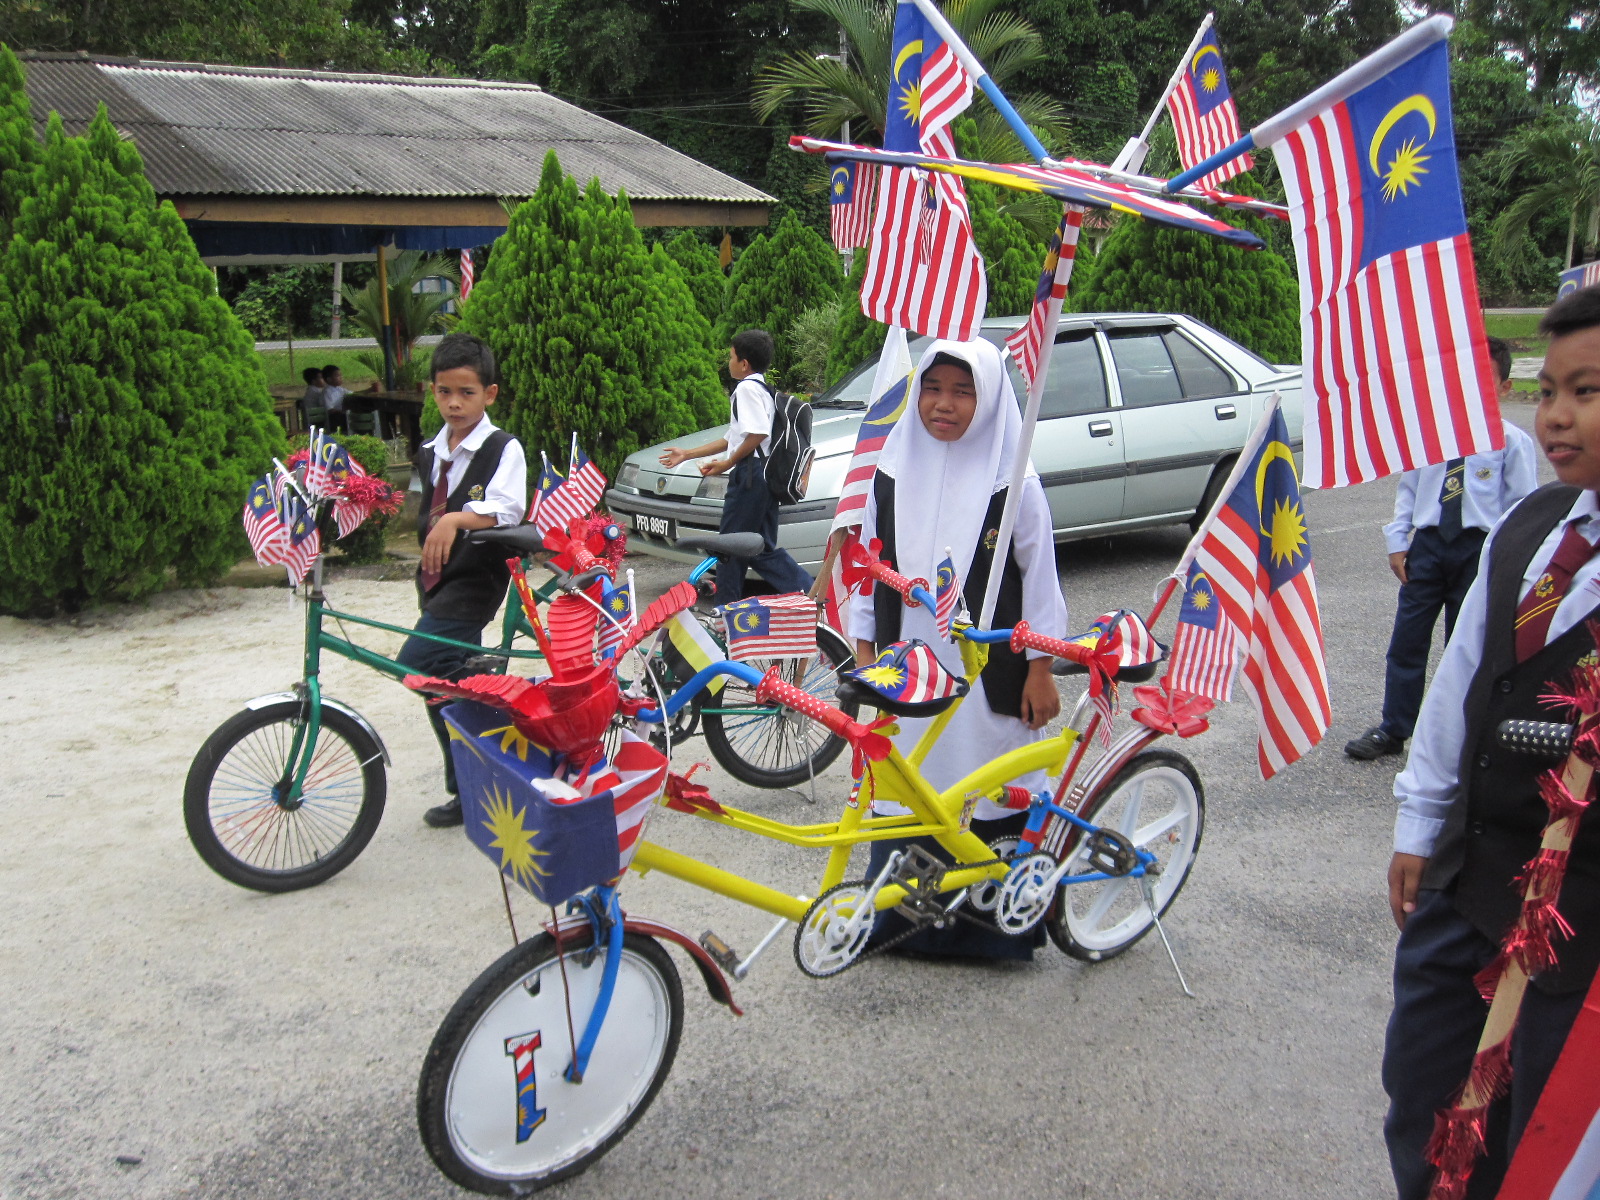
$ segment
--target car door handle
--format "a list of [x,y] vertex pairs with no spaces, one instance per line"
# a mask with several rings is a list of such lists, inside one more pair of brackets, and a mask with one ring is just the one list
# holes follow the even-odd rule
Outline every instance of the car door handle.
[[1113,426],[1111,422],[1107,421],[1094,421],[1089,423],[1088,430],[1091,437],[1110,437],[1113,433]]
[[1219,421],[1236,419],[1237,414],[1236,407],[1232,404],[1219,404],[1214,407],[1215,416]]

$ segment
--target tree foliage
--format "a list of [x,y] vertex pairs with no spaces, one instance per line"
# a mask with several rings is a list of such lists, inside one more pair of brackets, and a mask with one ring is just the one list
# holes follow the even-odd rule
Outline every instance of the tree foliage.
[[0,408],[7,429],[0,451],[0,611],[30,613],[140,597],[162,586],[170,569],[186,585],[214,581],[245,549],[239,516],[248,481],[282,451],[283,438],[251,339],[220,297],[172,205],[157,203],[135,148],[120,138],[102,106],[84,138],[68,138],[55,114],[0,263]]
[[689,230],[683,230],[664,244],[664,250],[679,266],[699,312],[713,326],[720,316],[726,292],[727,278],[715,250],[700,236]]
[[537,192],[517,208],[462,313],[460,329],[485,339],[496,354],[502,380],[493,418],[519,437],[533,460],[543,450],[564,470],[572,433],[609,475],[635,450],[717,422],[726,408],[709,345],[709,326],[699,313],[678,264],[659,246],[647,251],[633,223],[625,194],[612,199],[594,181],[582,194],[551,151]]
[[857,251],[839,301],[839,314],[827,360],[826,379],[829,386],[838,382],[863,361],[881,352],[889,327],[865,316],[861,309],[860,294],[868,256],[866,251]]
[[10,50],[0,45],[0,246],[9,238],[11,222],[23,197],[39,154],[24,77],[20,65]]
[[[430,255],[414,250],[402,250],[385,262],[390,321],[393,331],[397,361],[403,364],[411,359],[413,346],[417,338],[443,328],[444,306],[452,300],[460,284],[459,258],[455,255]],[[370,337],[382,341],[382,295],[376,272],[361,288],[345,285],[343,296],[350,309],[350,321]],[[422,280],[441,276],[453,285],[452,291],[425,292],[414,290]]]
[[[1298,362],[1301,354],[1298,291],[1289,262],[1270,250],[1248,251],[1207,235],[1177,230],[1125,215],[1119,221],[1088,270],[1077,267],[1069,300],[1073,312],[1173,312],[1190,314],[1273,362]],[[1238,223],[1260,228],[1261,222],[1247,219]]]
[[774,336],[777,354],[772,368],[777,379],[787,382],[796,357],[788,334],[795,319],[805,310],[836,299],[841,285],[840,259],[829,243],[791,214],[786,214],[771,235],[759,235],[734,262],[728,281],[726,303],[716,328],[716,345],[725,347],[731,337],[742,329],[763,328]]

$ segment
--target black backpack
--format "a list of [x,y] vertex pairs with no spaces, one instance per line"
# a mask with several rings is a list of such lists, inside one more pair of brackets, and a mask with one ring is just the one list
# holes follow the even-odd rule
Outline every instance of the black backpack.
[[815,452],[812,446],[813,413],[809,403],[791,394],[779,391],[762,381],[773,398],[774,407],[768,454],[764,460],[765,477],[770,493],[782,504],[796,503],[804,499]]

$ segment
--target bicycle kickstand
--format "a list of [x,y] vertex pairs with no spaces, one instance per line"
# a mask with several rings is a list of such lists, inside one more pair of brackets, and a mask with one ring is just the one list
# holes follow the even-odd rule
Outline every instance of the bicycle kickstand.
[[1189,999],[1196,999],[1196,995],[1188,986],[1156,909],[1149,874],[1145,873],[1140,876],[1141,889],[1154,926],[1165,949],[1183,992]]

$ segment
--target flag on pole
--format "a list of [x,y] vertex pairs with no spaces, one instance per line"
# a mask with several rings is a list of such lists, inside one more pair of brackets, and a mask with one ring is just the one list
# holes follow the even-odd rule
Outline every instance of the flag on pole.
[[631,582],[615,587],[611,586],[610,580],[601,579],[602,595],[601,604],[604,614],[599,623],[599,651],[603,654],[625,641],[633,623],[634,612]]
[[949,550],[936,569],[935,594],[935,620],[942,637],[949,641],[954,622],[961,606],[962,585]]
[[905,409],[912,368],[904,328],[891,326],[879,359],[872,391],[872,402],[858,429],[857,440],[843,483],[831,530],[861,525],[879,458],[890,431]]
[[[1172,117],[1180,160],[1186,170],[1239,141],[1241,133],[1236,105],[1231,93],[1215,29],[1208,27],[1191,53],[1176,87],[1168,96],[1167,107]],[[1252,155],[1246,153],[1224,164],[1197,181],[1202,188],[1214,188],[1254,166]]]
[[1286,187],[1298,265],[1305,377],[1305,476],[1310,487],[1343,486],[1503,446],[1495,375],[1488,355],[1456,163],[1446,43],[1437,40],[1340,102],[1309,118],[1273,145]]
[[1584,288],[1600,285],[1600,260],[1568,269],[1559,274],[1557,300],[1561,299],[1572,292]]
[[293,582],[297,584],[305,577],[320,552],[320,535],[312,513],[299,497],[284,495],[283,511],[287,534],[280,560],[285,565]]
[[285,530],[278,511],[278,500],[271,475],[264,475],[253,482],[248,493],[243,513],[243,523],[252,550],[260,564],[269,565],[280,562],[285,540]]
[[[870,249],[861,292],[862,311],[872,319],[927,335],[965,341],[975,337],[987,300],[986,281],[961,183],[955,176],[887,166],[880,173]],[[884,149],[954,157],[954,141],[948,125],[971,104],[974,82],[953,51],[910,0],[901,0],[896,7]]]
[[1237,644],[1233,625],[1223,618],[1219,601],[1209,577],[1198,563],[1191,562],[1173,641],[1166,679],[1169,691],[1180,691],[1203,696],[1219,702],[1231,700]]
[[534,523],[541,533],[548,533],[556,529],[566,529],[566,523],[552,516],[545,520],[545,503],[557,492],[565,478],[549,461],[548,457],[541,452],[542,469],[534,493],[527,519],[529,523]]
[[846,162],[833,165],[830,175],[830,227],[833,244],[840,251],[866,247],[870,242],[872,198],[877,182],[877,168],[867,164]]
[[1065,206],[1062,220],[1047,249],[1043,269],[1027,322],[1006,338],[1005,344],[1030,391],[1033,387],[1042,347],[1046,338],[1052,335],[1055,321],[1051,319],[1052,305],[1057,316],[1073,270],[1084,210],[1074,206]]
[[582,450],[574,435],[570,457],[567,487],[571,492],[575,502],[584,508],[583,516],[587,516],[598,505],[604,494],[608,481],[601,471]]
[[463,249],[460,253],[460,285],[458,299],[459,303],[465,303],[469,296],[475,282],[473,255],[471,249]]
[[817,653],[816,631],[817,603],[802,592],[782,595],[755,597],[726,605],[719,609],[724,623],[729,657],[737,661],[778,657],[789,658],[809,658]]
[[1285,421],[1275,401],[1245,448],[1232,490],[1197,538],[1192,560],[1206,574],[1238,644],[1245,647],[1244,686],[1258,714],[1258,767],[1267,779],[1314,747],[1326,731],[1331,716],[1319,612],[1307,528]]

